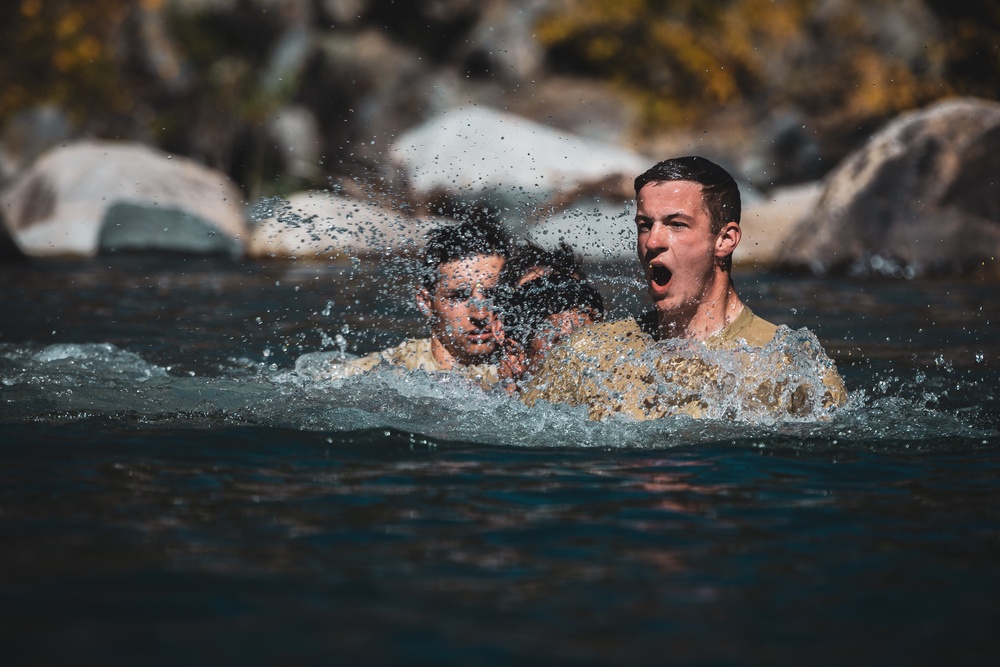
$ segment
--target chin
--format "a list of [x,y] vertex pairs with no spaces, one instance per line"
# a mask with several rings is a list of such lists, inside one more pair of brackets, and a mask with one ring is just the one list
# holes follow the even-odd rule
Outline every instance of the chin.
[[677,304],[673,303],[671,297],[668,295],[658,295],[649,290],[646,292],[657,311],[661,311],[668,312],[677,309]]
[[482,345],[469,349],[465,350],[465,356],[474,363],[486,363],[497,351],[497,345]]
[[658,313],[671,314],[682,312],[684,309],[683,305],[669,299],[664,298],[659,300],[653,300],[653,306]]

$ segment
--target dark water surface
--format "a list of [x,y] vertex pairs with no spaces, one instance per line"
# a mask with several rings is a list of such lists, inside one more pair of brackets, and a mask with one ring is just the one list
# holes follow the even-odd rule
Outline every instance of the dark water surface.
[[[4,664],[627,664],[741,665],[830,664],[997,664],[1000,652],[995,620],[1000,610],[1000,309],[995,284],[949,280],[899,282],[784,277],[754,272],[736,276],[744,301],[766,318],[815,331],[838,364],[852,393],[851,405],[827,422],[586,422],[578,410],[548,406],[533,409],[424,377],[401,374],[336,383],[306,382],[292,370],[299,354],[338,347],[360,354],[421,333],[406,275],[375,262],[242,264],[175,258],[114,258],[0,267],[0,614]],[[626,267],[591,268],[616,313],[634,312],[643,300]]]

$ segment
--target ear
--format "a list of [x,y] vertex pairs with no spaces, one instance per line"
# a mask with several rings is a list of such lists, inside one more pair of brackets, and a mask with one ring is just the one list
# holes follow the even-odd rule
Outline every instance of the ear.
[[415,300],[419,311],[426,317],[430,316],[432,311],[431,306],[431,297],[426,288],[422,287],[417,289],[415,296]]
[[735,222],[727,222],[717,236],[715,246],[715,256],[718,258],[724,258],[732,255],[741,240],[741,228],[739,224]]

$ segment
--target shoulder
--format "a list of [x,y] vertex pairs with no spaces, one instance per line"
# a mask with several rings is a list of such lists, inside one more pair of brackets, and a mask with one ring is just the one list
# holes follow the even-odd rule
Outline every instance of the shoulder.
[[496,366],[488,364],[472,365],[456,365],[447,371],[443,369],[438,361],[434,358],[432,350],[432,342],[430,338],[422,339],[409,339],[398,345],[381,352],[381,360],[388,364],[402,367],[410,371],[423,371],[429,373],[446,373],[450,372],[476,382],[485,389],[498,382]]
[[423,370],[429,372],[434,372],[440,370],[439,365],[432,355],[431,338],[407,339],[398,345],[384,350],[378,353],[379,360],[391,365],[404,367],[408,370]]
[[398,345],[343,362],[330,374],[333,379],[345,378],[370,371],[381,365],[401,366],[410,370],[420,369],[430,371],[437,370],[437,365],[431,353],[430,339],[407,339]]
[[401,357],[409,355],[417,355],[431,352],[431,338],[423,338],[421,339],[407,339],[395,346],[382,350],[379,354],[385,359]]
[[598,323],[577,330],[566,340],[553,348],[548,354],[538,372],[528,381],[526,390],[522,397],[529,405],[539,398],[551,402],[564,402],[576,405],[590,401],[591,392],[587,389],[588,379],[612,375],[630,358],[641,354],[652,342],[652,338],[645,334],[633,318],[619,321]]
[[455,366],[452,370],[468,380],[472,380],[482,388],[487,390],[499,383],[499,376],[496,365],[488,364],[480,364],[478,365]]
[[748,345],[756,347],[761,347],[772,341],[777,331],[776,325],[755,315],[749,307],[745,306],[739,316],[723,330],[705,342],[707,346],[718,348],[730,348],[740,345]]
[[649,410],[651,393],[656,387],[648,382],[649,368],[643,357],[647,349],[654,344],[653,338],[641,328],[641,324],[633,319],[601,323],[578,330],[565,342],[552,349],[537,374],[529,380],[521,397],[526,404],[532,405],[541,400],[551,403],[563,403],[575,406],[586,405],[590,419],[598,420],[617,415],[626,415],[636,419],[649,419],[652,415]]
[[652,341],[652,337],[643,331],[639,323],[633,318],[611,322],[601,322],[579,329],[572,334],[565,346],[567,350],[580,353],[593,352],[616,352],[623,349],[638,350],[645,349]]

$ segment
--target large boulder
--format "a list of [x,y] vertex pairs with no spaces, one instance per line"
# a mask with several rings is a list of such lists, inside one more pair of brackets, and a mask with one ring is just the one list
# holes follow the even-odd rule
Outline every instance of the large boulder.
[[996,271],[996,258],[1000,251],[1000,197],[996,196],[1000,178],[1000,103],[961,97],[938,103],[925,109],[903,115],[878,132],[866,145],[849,156],[830,174],[815,211],[794,230],[777,256],[780,263],[795,267],[807,267],[816,272],[844,269],[857,273],[880,273],[910,277],[931,272]]
[[43,155],[0,194],[0,203],[12,234],[24,253],[34,256],[93,256],[101,252],[134,251],[160,251],[240,255],[247,226],[241,192],[225,175],[184,158],[174,157],[140,144],[87,141],[58,148]]
[[622,186],[609,195],[626,195],[632,179],[651,165],[650,159],[614,145],[569,134],[512,114],[485,107],[460,107],[448,111],[403,134],[393,146],[390,155],[407,176],[413,196],[419,201],[430,201],[442,197],[465,203],[486,204],[531,215],[539,205],[567,190],[587,190],[589,184],[613,182],[617,177]]
[[326,191],[294,193],[286,199],[276,198],[267,202],[259,221],[253,225],[247,249],[247,255],[254,258],[327,257],[362,255],[370,253],[389,254],[407,254],[417,250],[425,244],[427,233],[437,226],[455,222],[437,218],[419,218],[403,214],[376,203],[343,196]]

